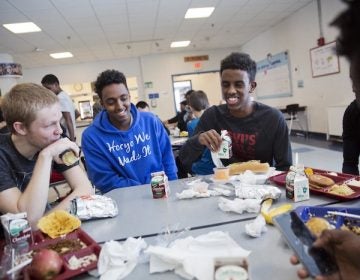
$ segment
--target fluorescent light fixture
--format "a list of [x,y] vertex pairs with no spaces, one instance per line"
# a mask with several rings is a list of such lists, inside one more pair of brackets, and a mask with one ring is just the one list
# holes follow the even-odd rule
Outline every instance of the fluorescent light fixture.
[[42,30],[37,26],[37,25],[32,22],[24,22],[22,23],[4,24],[3,25],[5,28],[14,33],[23,33],[38,32]]
[[50,54],[51,57],[55,59],[61,59],[66,58],[73,57],[73,54],[69,52],[64,52],[60,53],[54,53]]
[[210,16],[213,12],[215,8],[213,7],[204,7],[202,8],[189,8],[186,13],[185,16],[186,19],[195,18],[205,18]]
[[172,48],[181,47],[185,47],[189,46],[189,45],[191,41],[175,41],[177,42],[172,42],[170,47]]

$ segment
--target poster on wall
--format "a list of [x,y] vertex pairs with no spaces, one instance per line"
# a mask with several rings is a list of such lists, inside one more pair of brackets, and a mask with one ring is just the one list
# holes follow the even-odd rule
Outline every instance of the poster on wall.
[[257,70],[256,79],[255,79],[257,83],[256,92],[258,99],[262,99],[284,97],[292,96],[292,92],[290,72],[290,65],[289,60],[288,53],[289,52],[285,51],[274,55],[268,53],[267,58],[257,62]]
[[329,43],[322,46],[310,49],[310,54],[312,74],[313,77],[318,77],[333,74],[340,73],[339,58],[336,52],[336,41]]
[[22,77],[22,68],[21,64],[15,63],[0,63],[0,77]]

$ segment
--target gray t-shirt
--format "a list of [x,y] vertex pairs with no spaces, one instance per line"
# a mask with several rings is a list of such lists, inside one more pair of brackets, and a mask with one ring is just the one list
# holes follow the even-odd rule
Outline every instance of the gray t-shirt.
[[[0,192],[13,187],[17,186],[22,193],[26,188],[31,178],[36,162],[37,157],[31,160],[28,159],[21,155],[16,149],[11,139],[11,134],[4,135],[0,135]],[[54,162],[53,167],[57,172],[63,172],[72,167],[72,166],[59,165]]]

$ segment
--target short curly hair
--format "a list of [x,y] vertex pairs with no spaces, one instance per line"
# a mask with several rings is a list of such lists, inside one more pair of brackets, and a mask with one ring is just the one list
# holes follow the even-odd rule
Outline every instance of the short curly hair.
[[340,34],[337,39],[337,50],[338,54],[346,56],[347,58],[351,58],[352,56],[360,51],[360,38],[359,34],[360,26],[360,0],[343,0],[347,5],[348,3],[348,8],[337,16],[329,25],[337,27],[340,29]]
[[222,60],[221,62],[220,71],[220,75],[224,70],[231,69],[246,71],[248,73],[250,81],[251,82],[255,81],[255,79],[257,68],[256,63],[255,61],[251,59],[250,55],[249,55],[245,53],[240,53],[234,52],[229,55]]
[[109,85],[114,84],[124,84],[127,89],[128,89],[126,78],[124,74],[116,70],[106,70],[99,74],[96,81],[95,82],[95,91],[98,95],[101,100],[102,98],[102,92],[103,88]]

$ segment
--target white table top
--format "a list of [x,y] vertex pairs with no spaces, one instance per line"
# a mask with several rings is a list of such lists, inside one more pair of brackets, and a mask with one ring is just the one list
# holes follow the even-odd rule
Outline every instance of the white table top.
[[[286,245],[277,229],[272,226],[267,226],[269,231],[261,237],[254,239],[245,234],[245,224],[256,217],[256,214],[248,214],[225,213],[218,208],[218,197],[183,200],[176,199],[175,193],[187,187],[187,182],[194,179],[183,179],[170,182],[171,194],[168,199],[153,199],[150,186],[146,185],[113,190],[107,194],[118,202],[119,214],[116,218],[89,221],[83,222],[82,228],[99,243],[111,240],[124,240],[128,237],[143,236],[148,244],[156,244],[158,234],[163,231],[165,227],[170,225],[174,229],[175,224],[177,229],[190,228],[182,237],[189,235],[195,236],[218,230],[228,232],[237,243],[244,248],[252,251],[248,261],[251,280],[264,279],[264,275],[271,275],[271,279],[288,280],[297,279],[296,268],[289,263],[289,258],[293,253]],[[162,280],[183,279],[171,272],[149,275],[149,263],[140,263],[126,279],[157,279]],[[333,199],[321,196],[312,195],[310,200],[294,203],[293,207],[304,205],[312,206],[319,205],[325,205],[353,207],[360,207],[360,201],[338,202]],[[293,203],[285,197],[285,191],[282,187],[282,196],[273,206],[278,206],[284,203]],[[81,275],[79,279],[86,279],[91,276]]]

